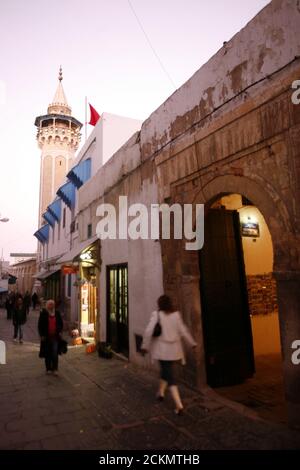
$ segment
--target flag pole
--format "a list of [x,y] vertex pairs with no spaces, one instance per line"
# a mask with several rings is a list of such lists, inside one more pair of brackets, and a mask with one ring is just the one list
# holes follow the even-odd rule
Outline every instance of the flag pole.
[[87,96],[85,96],[85,142],[87,139]]

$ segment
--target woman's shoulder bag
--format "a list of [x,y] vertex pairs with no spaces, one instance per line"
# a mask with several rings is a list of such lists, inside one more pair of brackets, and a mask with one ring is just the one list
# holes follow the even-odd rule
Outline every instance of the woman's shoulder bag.
[[158,318],[153,330],[152,337],[157,338],[155,337],[159,337],[162,333],[162,329],[160,321],[159,312],[157,312],[157,316]]

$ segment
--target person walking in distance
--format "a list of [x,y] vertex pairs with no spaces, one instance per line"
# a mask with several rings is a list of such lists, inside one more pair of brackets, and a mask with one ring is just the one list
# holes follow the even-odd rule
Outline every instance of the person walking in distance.
[[146,354],[149,350],[153,360],[158,360],[160,365],[160,380],[157,395],[157,400],[163,400],[168,386],[172,397],[175,403],[175,414],[181,414],[183,410],[183,406],[178,388],[174,376],[173,367],[174,363],[181,360],[184,365],[185,363],[184,353],[182,343],[182,337],[192,348],[196,347],[196,343],[182,320],[180,312],[176,311],[173,307],[171,299],[166,295],[162,295],[158,300],[158,310],[153,312],[144,334],[141,349],[142,354]]
[[38,302],[38,296],[36,292],[34,292],[31,299],[32,301],[33,308],[35,311],[36,307],[36,306]]
[[50,374],[52,371],[54,375],[58,375],[58,360],[60,336],[63,329],[63,321],[60,312],[55,309],[55,300],[48,300],[46,303],[46,308],[41,310],[38,323],[38,329],[41,339],[40,356],[45,358],[46,373]]
[[23,344],[23,325],[25,324],[26,320],[26,310],[23,301],[22,297],[18,297],[15,304],[13,308],[12,318],[14,327],[14,341],[17,342],[19,336],[19,342]]
[[31,301],[31,297],[29,292],[27,290],[24,296],[24,300],[23,298],[24,305],[26,312],[27,316],[29,313]]

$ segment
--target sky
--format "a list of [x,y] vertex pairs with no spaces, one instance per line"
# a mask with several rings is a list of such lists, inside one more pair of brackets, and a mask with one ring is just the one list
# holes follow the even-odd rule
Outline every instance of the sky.
[[[270,1],[262,0],[129,0],[75,0],[0,0],[0,213],[0,217],[9,217],[9,222],[0,224],[0,258],[3,249],[4,259],[12,261],[11,252],[36,252],[37,242],[32,234],[37,230],[40,159],[40,152],[36,143],[35,117],[46,113],[47,107],[52,100],[57,86],[59,66],[63,68],[63,86],[74,117],[84,122],[85,106],[85,95],[99,113],[107,112],[144,120],[211,57],[227,41],[250,21]],[[150,41],[150,46],[141,28],[140,23]],[[139,23],[133,12],[130,3],[138,17]]]

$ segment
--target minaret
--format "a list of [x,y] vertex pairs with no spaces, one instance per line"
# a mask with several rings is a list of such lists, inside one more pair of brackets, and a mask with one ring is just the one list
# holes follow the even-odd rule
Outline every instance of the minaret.
[[35,121],[35,125],[38,129],[37,134],[37,140],[41,153],[40,180],[39,219],[39,227],[44,223],[42,215],[53,200],[59,187],[62,183],[71,166],[75,153],[78,148],[81,136],[80,131],[82,124],[71,115],[71,108],[68,104],[62,84],[63,77],[62,72],[62,68],[60,67],[58,80],[59,80],[58,86],[52,102],[48,107],[47,114],[37,117]]

